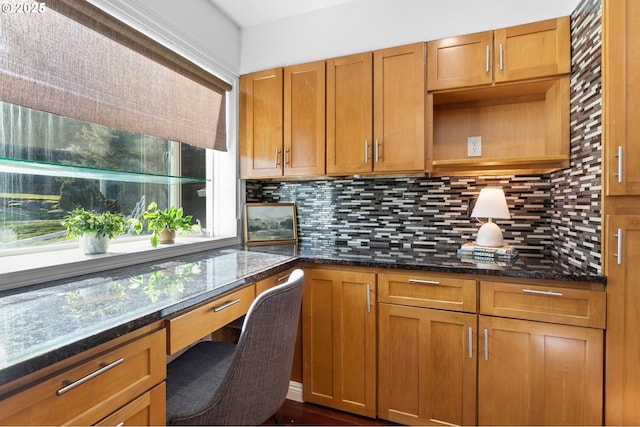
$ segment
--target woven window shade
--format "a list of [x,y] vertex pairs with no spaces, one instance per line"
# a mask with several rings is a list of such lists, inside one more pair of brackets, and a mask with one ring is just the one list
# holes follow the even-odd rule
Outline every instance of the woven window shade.
[[82,0],[58,0],[46,2],[46,9],[40,13],[0,13],[0,100],[52,113],[129,131],[177,141],[201,147],[226,151],[225,93],[231,86],[142,34]]

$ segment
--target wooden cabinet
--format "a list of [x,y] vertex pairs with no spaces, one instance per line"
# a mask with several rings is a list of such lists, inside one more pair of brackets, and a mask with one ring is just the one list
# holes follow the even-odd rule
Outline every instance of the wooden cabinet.
[[303,300],[303,373],[304,383],[303,392],[304,400],[310,402],[374,418],[376,414],[376,276],[372,273],[316,268],[305,268],[305,286]]
[[479,321],[480,340],[480,354],[478,370],[478,425],[602,425],[603,331],[596,329],[486,316],[481,315]]
[[134,400],[116,412],[97,423],[96,425],[103,426],[158,426],[165,425],[166,421],[166,416],[165,411],[160,409],[165,407],[166,393],[166,384],[163,382],[148,392]]
[[603,69],[602,73],[603,85],[603,177],[606,195],[615,195],[640,196],[640,144],[638,140],[640,133],[640,105],[637,101],[637,95],[640,91],[640,3],[632,0],[605,1],[603,11]]
[[278,68],[272,69],[240,76],[240,113],[239,118],[240,124],[239,133],[240,141],[239,145],[241,177],[247,179],[260,178],[282,177],[283,116],[283,68]]
[[[162,384],[166,376],[165,343],[165,330],[161,329],[147,335],[141,336],[110,349],[106,345],[107,350],[97,354],[90,350],[91,355],[84,359],[82,354],[72,359],[80,361],[76,363],[64,361],[65,368],[51,374],[46,374],[31,385],[0,400],[0,425],[91,425],[105,419],[122,421],[130,417],[143,425],[154,425],[145,422],[164,424],[165,404],[164,386],[154,389],[158,384]],[[150,413],[148,417],[141,414],[137,415],[140,411]]]
[[428,91],[463,88],[547,77],[570,73],[570,21],[568,16],[506,28],[428,42]]
[[369,173],[410,172],[425,171],[425,67],[426,55],[424,42],[377,51],[327,60],[327,174],[334,175]]
[[476,425],[477,318],[476,311],[476,291],[477,285],[475,280],[428,275],[423,273],[380,273],[378,277],[379,295],[379,353],[378,417],[406,425]]
[[319,61],[311,63],[297,65],[248,74],[240,77],[240,151],[241,177],[247,179],[323,175],[325,171],[325,61]]
[[606,217],[606,226],[603,239],[607,241],[606,259],[607,289],[606,392],[605,424],[610,425],[640,425],[640,408],[637,403],[640,392],[640,334],[638,330],[640,323],[640,313],[638,306],[640,299],[640,287],[638,283],[640,270],[640,215],[615,215]]
[[[427,145],[432,154],[426,170],[433,175],[526,174],[549,173],[569,166],[569,139],[570,39],[569,16],[493,31],[428,42],[428,90],[430,91],[427,115],[430,119],[427,137]],[[468,146],[470,137],[479,137],[481,141],[479,152],[470,152]]]
[[598,425],[602,424],[604,319],[606,301],[603,289],[590,289],[589,285],[568,283],[561,286],[549,283],[506,283],[483,281],[480,288],[479,350],[478,381],[478,425]]

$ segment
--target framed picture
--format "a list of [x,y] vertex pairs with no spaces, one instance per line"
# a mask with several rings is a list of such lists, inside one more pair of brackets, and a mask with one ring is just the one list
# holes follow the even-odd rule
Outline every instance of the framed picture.
[[295,207],[295,203],[247,203],[245,206],[244,227],[246,243],[251,244],[262,244],[295,243],[297,240],[297,225]]

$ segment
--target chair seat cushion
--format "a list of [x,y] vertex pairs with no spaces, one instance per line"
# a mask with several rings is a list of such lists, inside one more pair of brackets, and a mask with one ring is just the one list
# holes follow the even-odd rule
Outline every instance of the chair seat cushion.
[[211,390],[216,390],[223,380],[231,363],[236,344],[207,341],[202,341],[191,348],[167,365],[167,404],[166,413],[167,425],[174,423],[178,418],[195,414],[206,410],[213,394]]

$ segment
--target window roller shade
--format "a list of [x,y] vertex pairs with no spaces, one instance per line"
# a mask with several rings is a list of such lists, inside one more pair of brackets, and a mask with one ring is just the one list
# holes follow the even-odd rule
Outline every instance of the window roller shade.
[[86,2],[75,0],[60,0],[47,3],[40,13],[0,13],[0,97],[3,101],[103,125],[226,152],[225,91],[231,89],[229,85]]

